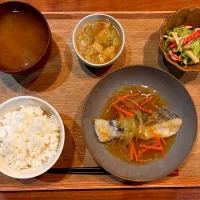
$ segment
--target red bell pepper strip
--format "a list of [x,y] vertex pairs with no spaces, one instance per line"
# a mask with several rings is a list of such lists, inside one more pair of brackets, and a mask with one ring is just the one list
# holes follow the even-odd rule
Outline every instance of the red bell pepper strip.
[[195,32],[189,35],[184,39],[184,43],[183,44],[185,45],[191,41],[196,39],[196,38],[200,36],[200,30],[196,30]]
[[177,46],[177,44],[175,43],[171,43],[169,46],[170,49],[176,48]]
[[182,57],[180,56],[178,56],[172,53],[171,49],[169,52],[169,54],[172,59],[172,60],[177,61],[181,61],[182,59]]

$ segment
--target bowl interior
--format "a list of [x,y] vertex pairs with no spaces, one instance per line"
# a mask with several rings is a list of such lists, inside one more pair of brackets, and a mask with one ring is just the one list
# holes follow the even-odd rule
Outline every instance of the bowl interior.
[[[123,29],[119,22],[117,20],[110,16],[105,14],[92,14],[87,16],[80,21],[75,28],[73,34],[72,43],[73,41],[73,46],[75,50],[76,53],[81,60],[88,65],[94,67],[100,67],[107,66],[111,64],[118,58],[122,51],[124,47],[125,39],[125,37]],[[111,23],[118,31],[120,39],[120,49],[117,55],[110,61],[106,63],[100,64],[94,64],[87,61],[80,55],[76,46],[76,35],[78,31],[79,30],[81,29],[83,25],[91,21],[97,20],[100,19],[105,19],[108,18]]]
[[185,71],[200,71],[200,63],[197,64],[192,66],[181,66],[176,62],[171,59],[168,54],[168,53],[165,52],[163,36],[167,30],[171,30],[175,27],[177,27],[181,25],[191,25],[195,27],[199,27],[200,25],[200,8],[183,8],[179,10],[178,11],[171,14],[167,17],[163,25],[161,26],[160,31],[160,47],[167,61],[179,68],[180,70]]
[[[96,161],[107,171],[117,176],[128,180],[139,181],[147,181],[166,176],[175,170],[183,161],[189,153],[192,147],[196,137],[197,127],[197,114],[192,100],[185,88],[174,78],[164,71],[152,67],[138,66],[127,67],[114,72],[103,79],[95,86],[89,95],[86,103],[84,113],[83,112],[82,125],[83,131],[86,144],[90,152]],[[93,122],[94,119],[99,117],[101,111],[110,94],[114,91],[126,85],[132,85],[134,84],[145,85],[155,90],[166,99],[169,108],[181,118],[183,119],[183,125],[177,135],[175,142],[169,152],[167,153],[165,158],[150,164],[140,165],[135,165],[123,162],[113,156],[105,149],[104,144],[99,142],[94,131]]]
[[[0,4],[0,30],[4,30],[0,37],[0,44],[3,49],[1,52],[0,61],[0,70],[6,72],[18,72],[26,70],[38,64],[41,59],[44,59],[45,56],[49,56],[49,53],[46,53],[49,47],[51,40],[51,33],[47,22],[42,14],[35,8],[28,4],[21,2],[6,2]],[[9,23],[10,20],[14,23]]]
[[41,166],[36,168],[24,169],[18,172],[14,171],[11,170],[5,162],[3,157],[0,154],[0,171],[5,174],[11,177],[24,179],[25,178],[30,178],[35,177],[43,173],[53,166],[59,157],[62,151],[64,143],[64,127],[62,121],[60,117],[53,107],[48,104],[42,100],[37,98],[31,97],[21,96],[23,97],[18,97],[11,99],[0,105],[0,118],[1,118],[6,114],[15,110],[17,110],[23,105],[34,105],[39,106],[44,110],[47,115],[55,115],[55,116],[59,123],[60,127],[60,137],[59,146],[57,151],[57,155],[52,159]]

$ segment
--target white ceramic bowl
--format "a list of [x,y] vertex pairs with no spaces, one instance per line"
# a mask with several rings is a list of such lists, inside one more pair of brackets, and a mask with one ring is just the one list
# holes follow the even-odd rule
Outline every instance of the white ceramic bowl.
[[[124,31],[121,25],[116,19],[109,15],[97,13],[98,14],[95,14],[89,15],[85,17],[81,20],[79,22],[76,26],[73,32],[72,39],[72,41],[73,47],[76,53],[80,60],[84,62],[86,65],[97,68],[105,67],[110,65],[119,57],[122,52],[124,48],[125,42],[125,36]],[[78,30],[85,24],[90,21],[96,20],[99,19],[105,19],[105,18],[109,19],[109,20],[114,27],[118,30],[120,38],[121,43],[120,44],[120,49],[118,53],[113,59],[108,62],[101,64],[94,64],[87,61],[80,55],[76,47],[76,35]]]
[[55,109],[49,104],[43,100],[40,99],[35,97],[29,96],[20,96],[8,100],[1,104],[0,107],[0,119],[7,113],[18,109],[23,105],[35,105],[39,106],[45,111],[47,115],[51,115],[51,114],[55,115],[55,116],[59,123],[60,127],[60,139],[58,148],[56,156],[48,162],[39,167],[35,168],[24,169],[18,172],[14,171],[13,172],[5,162],[3,157],[0,154],[0,172],[1,172],[11,177],[16,178],[23,179],[32,178],[40,175],[44,173],[52,167],[56,162],[61,154],[62,151],[64,146],[65,136],[65,132],[63,123],[61,118]]

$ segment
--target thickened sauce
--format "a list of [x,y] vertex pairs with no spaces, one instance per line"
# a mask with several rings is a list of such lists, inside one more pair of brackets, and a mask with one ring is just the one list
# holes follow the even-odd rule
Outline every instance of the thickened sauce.
[[[151,95],[153,96],[153,100],[145,104],[145,108],[150,109],[153,111],[151,115],[147,113],[143,113],[142,115],[143,123],[145,124],[151,122],[154,124],[158,123],[156,117],[158,109],[166,108],[167,104],[163,98],[155,91],[145,86],[139,85],[135,85],[131,86],[127,86],[120,89],[116,91],[110,96],[103,109],[100,117],[103,119],[109,120],[113,120],[118,119],[118,114],[115,109],[111,105],[111,103],[115,100],[117,96],[122,96],[128,93],[130,94],[139,92],[141,95],[132,98],[137,104],[145,100],[143,99]],[[136,164],[136,162],[134,161],[130,161],[130,157],[129,153],[130,145],[126,145],[126,146],[123,145],[123,141],[119,138],[106,143],[105,144],[106,149],[114,156],[125,162]],[[161,152],[153,150],[149,151],[141,155],[140,159],[143,164],[147,163],[151,163],[161,158],[162,158]],[[173,144],[175,140],[175,135],[168,138],[165,138],[166,146],[165,144],[164,148],[165,154],[170,149]],[[152,145],[154,141],[152,140],[154,139],[146,140],[136,139],[136,149],[139,149],[139,146],[141,143],[147,145]],[[123,107],[124,106],[119,104],[119,106]]]

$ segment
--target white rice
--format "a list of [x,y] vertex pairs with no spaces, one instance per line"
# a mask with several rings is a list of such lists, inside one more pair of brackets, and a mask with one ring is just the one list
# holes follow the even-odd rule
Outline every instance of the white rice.
[[28,106],[21,106],[20,110],[7,113],[0,121],[0,153],[4,158],[5,162],[11,169],[15,171],[19,171],[22,169],[38,167],[51,160],[56,154],[58,148],[60,131],[60,127],[58,122],[54,115],[47,116],[42,109],[38,106],[26,105]]

